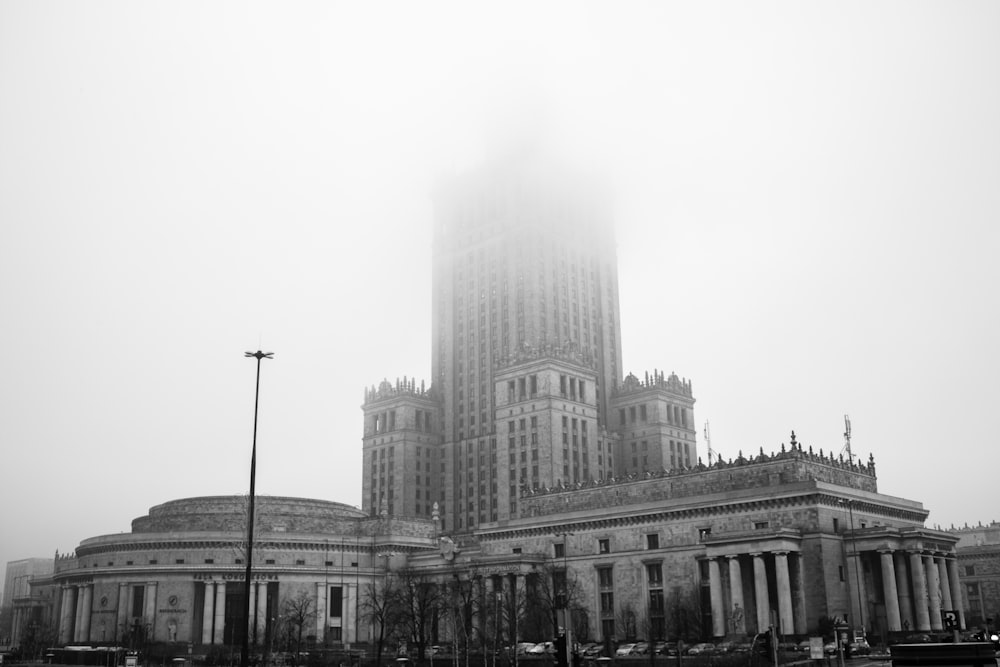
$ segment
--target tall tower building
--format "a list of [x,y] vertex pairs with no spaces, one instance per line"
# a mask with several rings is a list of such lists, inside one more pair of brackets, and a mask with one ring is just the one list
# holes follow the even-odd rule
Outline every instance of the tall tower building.
[[[616,251],[609,194],[597,179],[534,156],[520,155],[440,184],[435,193],[432,299],[432,388],[424,393],[386,383],[365,393],[365,510],[407,514],[415,501],[418,514],[429,514],[428,492],[436,503],[444,529],[460,531],[518,515],[518,495],[525,489],[552,487],[672,465],[668,446],[688,441],[688,455],[693,454],[694,438],[690,384],[654,373],[655,382],[622,384],[620,318]],[[417,410],[432,417],[424,431],[396,427],[402,414]],[[631,457],[632,442],[647,449],[645,458]],[[640,409],[644,419],[630,422],[626,416]],[[409,481],[422,468],[418,486]]]

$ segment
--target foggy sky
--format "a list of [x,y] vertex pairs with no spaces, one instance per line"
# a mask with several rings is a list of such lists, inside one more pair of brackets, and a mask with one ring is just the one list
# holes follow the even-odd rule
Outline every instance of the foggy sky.
[[70,551],[86,537],[124,531],[152,505],[187,496],[247,493],[255,365],[243,351],[274,351],[262,372],[257,492],[312,497],[360,505],[363,388],[404,375],[429,382],[431,193],[435,180],[485,161],[527,131],[570,160],[604,171],[615,193],[625,371],[671,370],[693,381],[700,456],[706,456],[701,425],[710,421],[713,448],[726,457],[779,449],[793,428],[803,445],[840,453],[845,413],[852,417],[854,453],[876,458],[880,492],[924,502],[931,526],[1000,519],[993,473],[1000,329],[997,303],[1000,195],[1000,6],[993,2],[681,3],[259,3],[8,2],[0,4],[0,444],[2,451],[0,562]]

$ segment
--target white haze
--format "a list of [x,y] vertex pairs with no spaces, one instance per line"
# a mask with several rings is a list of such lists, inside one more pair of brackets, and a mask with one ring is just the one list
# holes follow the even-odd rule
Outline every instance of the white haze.
[[931,525],[998,520],[994,475],[998,361],[998,213],[1000,209],[1000,5],[994,2],[665,3],[15,2],[0,3],[0,443],[2,451],[0,562],[70,551],[86,537],[123,531],[152,505],[180,497],[247,492],[255,367],[244,350],[275,351],[262,374],[257,489],[262,494],[314,497],[360,505],[363,387],[404,375],[429,380],[431,191],[436,178],[476,165],[528,136],[580,164],[605,171],[615,191],[625,369],[674,371],[694,382],[696,423],[710,422],[713,446],[725,457],[780,448],[793,428],[806,447],[841,452],[844,413],[853,421],[855,453],[875,455],[881,492],[924,502]]

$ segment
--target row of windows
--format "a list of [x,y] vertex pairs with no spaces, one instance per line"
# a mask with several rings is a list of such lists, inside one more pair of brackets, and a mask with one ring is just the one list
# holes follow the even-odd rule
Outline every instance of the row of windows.
[[[622,426],[639,422],[647,422],[649,417],[646,403],[635,406],[630,406],[627,408],[619,408],[619,425]],[[684,427],[688,427],[688,415],[685,407],[667,404],[665,414],[667,423]]]

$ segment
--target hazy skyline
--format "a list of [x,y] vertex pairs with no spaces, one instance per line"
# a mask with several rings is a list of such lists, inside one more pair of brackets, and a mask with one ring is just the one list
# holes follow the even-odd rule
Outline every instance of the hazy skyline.
[[700,456],[706,456],[702,425],[710,421],[713,447],[727,459],[788,443],[791,429],[806,447],[841,452],[844,414],[852,417],[854,453],[876,460],[880,492],[923,502],[930,526],[997,521],[992,421],[1000,372],[997,252],[1000,248],[1000,6],[995,3],[496,3],[77,3],[0,3],[0,293],[3,305],[0,435],[3,451],[1,562],[69,552],[87,537],[124,531],[151,506],[181,497],[247,493],[256,363],[242,354],[259,348],[276,354],[262,365],[257,493],[327,499],[361,506],[362,390],[403,375],[430,382],[430,250],[433,182],[491,158],[527,127],[568,160],[603,170],[614,191],[625,372],[672,371],[693,381]]

